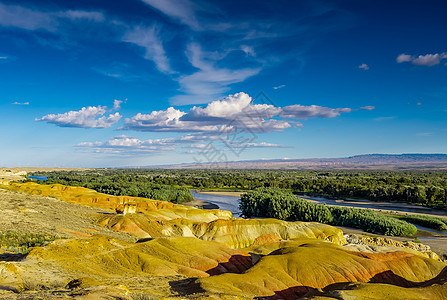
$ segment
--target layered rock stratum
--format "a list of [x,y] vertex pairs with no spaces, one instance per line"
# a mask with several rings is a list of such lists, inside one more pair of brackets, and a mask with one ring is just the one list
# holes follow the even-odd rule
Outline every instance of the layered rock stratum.
[[[324,224],[308,222],[289,222],[271,219],[236,219],[227,211],[202,209],[136,197],[104,195],[85,188],[56,185],[39,185],[35,183],[11,183],[3,186],[1,195],[26,195],[53,204],[63,201],[73,214],[76,208],[95,209],[94,213],[89,211],[91,230],[85,230],[83,235],[67,235],[44,246],[33,248],[26,257],[20,256],[15,259],[0,253],[0,299],[9,299],[40,296],[52,299],[298,299],[303,297],[317,299],[447,299],[447,264],[425,247],[412,247],[404,243],[376,240],[344,235],[340,229]],[[60,226],[64,228],[64,220],[60,219]]]

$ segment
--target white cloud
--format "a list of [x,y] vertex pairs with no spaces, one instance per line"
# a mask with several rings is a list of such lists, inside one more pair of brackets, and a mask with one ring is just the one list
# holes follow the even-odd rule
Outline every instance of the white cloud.
[[363,63],[364,64],[359,65],[358,68],[361,69],[365,70],[369,70],[370,68],[368,65]]
[[86,20],[98,22],[103,22],[105,19],[104,15],[100,12],[72,10],[64,11],[57,11],[53,12],[49,11],[39,11],[16,5],[7,5],[0,3],[0,26],[20,28],[27,30],[43,30],[53,32],[57,30],[60,25],[60,20],[69,20],[73,21],[82,20]]
[[14,102],[11,104],[16,105],[28,105],[31,103],[27,102]]
[[0,56],[0,60],[6,60],[9,58],[5,56]]
[[278,90],[279,89],[281,89],[287,86],[283,84],[278,86],[273,87],[273,89]]
[[343,113],[348,113],[353,110],[350,108],[336,108],[336,109],[325,107],[315,105],[307,106],[303,106],[298,104],[284,107],[283,106],[282,113],[279,115],[284,118],[298,119],[317,118],[332,118],[337,116]]
[[269,143],[263,142],[259,142],[261,143],[247,143],[247,145],[246,146],[250,148],[291,148],[289,147],[284,145]]
[[159,29],[154,25],[150,27],[143,27],[137,26],[130,30],[128,30],[122,38],[122,41],[135,44],[141,47],[145,48],[145,53],[144,58],[154,61],[155,64],[158,70],[163,73],[169,74],[176,73],[171,69],[168,57],[167,57],[161,40],[159,36]]
[[255,57],[256,55],[254,48],[251,46],[246,45],[242,45],[241,48],[241,49],[247,56],[251,56]]
[[141,0],[145,3],[149,5],[158,10],[164,14],[174,19],[179,21],[195,30],[201,30],[200,26],[196,18],[194,10],[194,5],[191,1],[187,0]]
[[428,54],[426,55],[421,55],[416,58],[412,60],[413,65],[428,66],[433,66],[439,64],[441,60],[441,55],[439,54]]
[[[217,135],[199,134],[189,134],[189,135],[173,138],[155,139],[141,140],[134,137],[123,135],[114,137],[105,142],[85,142],[79,143],[76,147],[92,150],[99,153],[131,154],[140,153],[148,153],[168,151],[172,151],[180,147],[181,149],[200,150],[206,149],[211,141],[218,141],[222,142],[213,144],[214,147],[227,147],[226,150],[232,149],[249,148],[288,148],[288,146],[264,142],[254,143],[256,142],[249,142],[240,144],[231,140],[225,140],[225,137]],[[189,151],[190,155],[197,152],[193,151]]]
[[424,66],[432,66],[440,64],[442,59],[446,59],[447,57],[447,53],[434,53],[436,54],[431,54],[421,55],[417,56],[417,57],[405,54],[402,54],[397,57],[396,61],[399,63],[407,62],[411,62],[413,65]]
[[57,26],[57,21],[51,14],[43,12],[33,10],[19,6],[15,5],[7,5],[0,3],[0,25],[8,27],[16,27],[29,30],[36,30],[41,29],[49,31],[54,31]]
[[[158,111],[154,111],[149,114],[138,114],[131,118],[125,120],[124,130],[132,130],[154,132],[200,132],[218,134],[229,133],[242,130],[254,133],[282,131],[293,126],[302,126],[302,124],[293,120],[305,119],[314,117],[327,118],[335,117],[343,113],[351,112],[352,108],[331,108],[318,106],[314,105],[310,106],[294,105],[281,108],[273,105],[261,104],[255,104],[249,95],[243,92],[232,95],[230,95],[221,100],[212,101],[207,105],[203,107],[195,106],[186,112],[171,107],[166,110]],[[361,109],[374,109],[370,105]],[[285,121],[283,118],[290,119]]]
[[121,100],[120,100],[115,99],[114,101],[113,110],[118,110],[121,108],[121,104],[124,102]]
[[91,128],[107,128],[117,122],[121,119],[121,115],[117,112],[113,114],[109,114],[109,116],[105,116],[107,111],[107,107],[103,106],[91,106],[87,107],[83,107],[80,111],[70,111],[65,113],[59,114],[50,114],[46,115],[39,119],[36,119],[36,121],[43,121],[54,124],[61,127],[68,127]]
[[212,99],[216,99],[229,90],[228,85],[235,83],[242,82],[248,78],[258,74],[261,70],[261,68],[228,69],[216,67],[216,61],[222,58],[226,54],[220,54],[216,52],[204,52],[200,46],[194,42],[188,45],[186,54],[192,66],[200,70],[190,75],[183,76],[178,79],[180,86],[180,90],[186,94],[176,96],[171,98],[171,102],[176,105],[180,105],[205,103]]
[[413,60],[413,57],[410,55],[404,54],[400,54],[397,58],[397,60],[396,58],[397,63],[409,62]]
[[85,20],[97,22],[104,22],[105,20],[105,16],[100,12],[90,11],[86,11],[71,10],[59,13],[59,16],[72,20]]
[[375,108],[375,106],[363,106],[365,107],[360,107],[359,110],[374,110]]

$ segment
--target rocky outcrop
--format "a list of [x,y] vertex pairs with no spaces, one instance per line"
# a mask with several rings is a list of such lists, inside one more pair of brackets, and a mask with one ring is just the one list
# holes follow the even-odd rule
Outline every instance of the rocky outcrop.
[[415,254],[419,254],[424,256],[430,258],[440,261],[440,257],[434,252],[431,250],[430,246],[419,243],[416,243],[409,241],[400,242],[389,238],[367,236],[363,235],[353,234],[349,234],[344,236],[348,244],[344,247],[357,251],[374,253],[381,252],[388,252],[393,249],[396,251],[400,250],[404,250]]
[[207,222],[207,216],[201,216],[206,220],[201,222],[194,221],[195,217],[187,216],[180,218],[169,220],[157,218],[143,214],[121,215],[117,215],[105,218],[101,221],[101,225],[105,226],[118,231],[124,231],[142,238],[151,237],[178,237],[182,236],[191,237],[195,237],[203,240],[219,242],[233,248],[245,248],[257,244],[263,244],[271,241],[304,238],[309,238],[327,240],[337,244],[344,244],[346,243],[341,230],[325,224],[310,222],[289,222],[273,219],[253,219],[249,220],[239,219],[229,219],[225,220],[221,219]]

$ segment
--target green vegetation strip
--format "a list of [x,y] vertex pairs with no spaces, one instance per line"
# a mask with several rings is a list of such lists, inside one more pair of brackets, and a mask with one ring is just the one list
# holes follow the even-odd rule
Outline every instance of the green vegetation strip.
[[401,218],[402,219],[409,222],[422,226],[442,231],[443,230],[447,230],[447,219],[443,219],[441,218],[428,216],[418,215],[408,215]]
[[344,226],[362,229],[368,232],[393,236],[409,236],[414,234],[418,231],[415,226],[404,221],[392,217],[386,216],[368,209],[362,209],[339,207],[330,207],[323,204],[313,204],[297,197],[288,191],[275,188],[259,188],[241,195],[240,208],[244,216],[251,217],[270,217],[283,220],[298,221],[308,221],[319,222],[339,226]]
[[60,237],[54,235],[37,233],[26,233],[20,232],[9,231],[5,232],[0,232],[0,249],[2,250],[19,253],[25,254],[29,252],[31,247],[43,246],[56,239],[59,239]]
[[171,201],[179,204],[190,196],[187,191],[176,192],[175,188],[181,187],[194,189],[233,190],[251,190],[261,187],[274,187],[290,190],[297,194],[319,195],[340,198],[353,198],[368,199],[378,201],[393,201],[442,207],[446,207],[447,187],[447,173],[443,171],[424,171],[420,170],[406,171],[362,171],[358,170],[334,171],[288,170],[174,170],[152,169],[94,169],[96,170],[44,172],[37,172],[33,174],[48,176],[50,182],[89,187],[105,193],[120,195],[133,195],[142,196],[147,189],[158,189],[163,190],[162,195],[156,194],[147,194],[154,199]]
[[80,186],[92,189],[98,192],[118,196],[130,196],[147,198],[155,200],[166,201],[178,204],[194,200],[189,189],[174,184],[168,185],[155,182],[149,176],[143,176],[137,172],[122,172],[122,170],[96,170],[94,171],[76,172],[74,171],[70,172],[65,171],[44,173],[35,173],[35,174],[48,176],[48,180],[36,182],[43,184],[60,184],[72,186]]

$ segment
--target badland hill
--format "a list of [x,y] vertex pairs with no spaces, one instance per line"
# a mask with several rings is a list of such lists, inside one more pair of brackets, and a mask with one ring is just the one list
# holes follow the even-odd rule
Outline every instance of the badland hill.
[[[59,185],[39,185],[35,183],[10,183],[1,186],[0,199],[9,199],[10,209],[2,214],[14,214],[18,228],[57,234],[59,238],[43,246],[32,248],[27,255],[15,254],[5,248],[0,255],[0,298],[5,299],[28,299],[24,297],[45,297],[51,299],[205,299],[332,299],[447,299],[447,264],[431,252],[414,250],[397,243],[390,247],[364,243],[349,244],[341,230],[325,224],[309,222],[289,222],[272,219],[236,219],[227,211],[202,209],[136,197],[106,195],[84,188]],[[58,218],[57,222],[50,220],[52,216]]]

